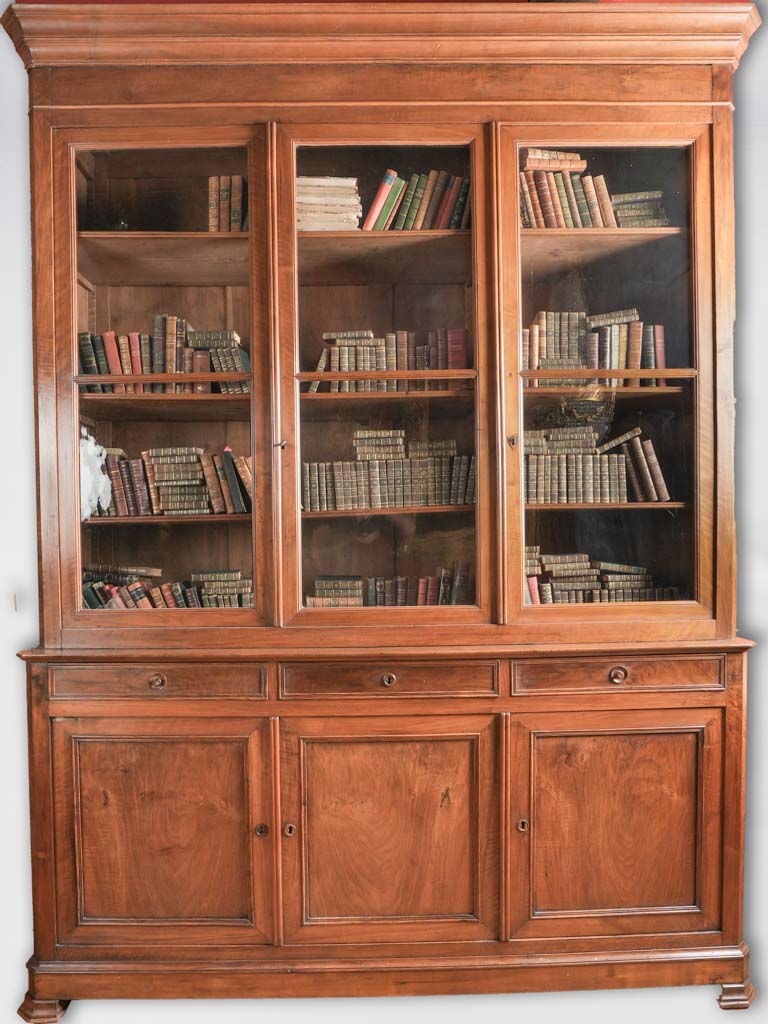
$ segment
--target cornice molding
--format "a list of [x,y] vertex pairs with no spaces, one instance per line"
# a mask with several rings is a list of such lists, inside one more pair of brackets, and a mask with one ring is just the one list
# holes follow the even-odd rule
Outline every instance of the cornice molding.
[[15,4],[6,10],[1,20],[27,68],[54,66],[224,65],[274,63],[371,63],[373,53],[376,63],[458,63],[723,64],[735,68],[760,20],[756,7],[749,3],[629,4],[414,3],[385,1],[380,3],[134,4]]

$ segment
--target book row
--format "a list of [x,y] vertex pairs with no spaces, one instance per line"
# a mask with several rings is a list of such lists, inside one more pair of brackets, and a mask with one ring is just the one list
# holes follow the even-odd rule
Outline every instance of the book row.
[[[315,369],[319,373],[329,372],[338,373],[361,371],[371,372],[376,371],[465,369],[469,367],[468,333],[466,328],[441,328],[422,333],[401,330],[387,333],[382,337],[375,337],[372,330],[366,329],[322,333],[323,347]],[[446,390],[454,385],[454,381],[382,380],[328,381],[328,389],[331,393]],[[324,383],[319,379],[309,383],[308,393],[317,393]]]
[[581,553],[542,554],[539,546],[527,546],[525,550],[525,603],[531,605],[565,603],[591,603],[676,600],[679,593],[675,587],[655,585],[651,572],[645,567],[594,560],[589,554]]
[[354,462],[344,461],[302,464],[302,506],[305,511],[366,510],[454,505],[470,505],[475,502],[476,482],[476,462],[474,456],[416,458],[373,458]]
[[117,571],[83,570],[82,594],[84,607],[95,610],[103,608],[118,609],[211,608],[254,607],[253,583],[251,577],[242,577],[239,570],[191,572],[188,580],[161,581],[162,569],[145,568],[139,572],[127,572],[116,566]]
[[651,502],[671,500],[652,440],[641,438],[641,428],[636,427],[597,446],[595,432],[589,427],[571,427],[527,431],[524,439],[525,477],[525,491],[528,503],[535,504]]
[[[539,311],[530,326],[522,331],[522,370],[555,369],[641,369],[654,370],[667,368],[664,324],[643,323],[636,308],[591,316],[582,311]],[[599,378],[603,383],[617,385],[667,386],[664,379],[638,377],[622,379]],[[599,382],[580,379],[561,378],[550,380],[542,378],[544,385],[538,380],[526,380],[523,386],[576,386]]]
[[521,222],[524,228],[612,228],[667,227],[671,223],[664,209],[662,190],[638,191],[611,195],[603,175],[582,173],[573,168],[578,167],[585,171],[587,166],[577,152],[558,158],[555,151],[540,150],[540,154],[550,154],[525,160],[519,173]]
[[220,176],[210,176],[208,180],[208,232],[239,232],[247,230],[247,183],[242,175],[222,175]]
[[468,228],[470,213],[470,178],[440,170],[431,170],[425,173],[413,173],[407,179],[399,176],[396,170],[388,168],[385,172],[374,199],[362,225],[362,230],[436,230]]
[[[184,318],[168,314],[158,314],[153,317],[153,334],[133,332],[119,336],[113,331],[96,334],[81,331],[78,335],[79,365],[81,375],[147,375],[165,373],[243,373],[242,381],[215,383],[221,394],[249,394],[251,366],[248,351],[240,346],[240,336],[233,330],[216,330],[196,331],[191,329]],[[212,382],[145,383],[137,382],[115,383],[81,383],[80,389],[90,393],[139,394],[150,393],[183,394],[212,392]]]
[[463,605],[469,603],[471,596],[471,565],[459,560],[453,567],[438,567],[433,575],[425,576],[401,576],[392,578],[352,576],[318,576],[315,581],[314,594],[305,596],[305,603],[308,608],[327,607],[381,607]]
[[140,457],[130,459],[123,449],[106,448],[106,469],[111,485],[111,502],[102,516],[128,517],[139,516],[227,514],[244,513],[251,510],[253,498],[252,462],[250,456],[236,456],[227,445],[220,453],[211,453],[199,448],[160,448],[143,451]]

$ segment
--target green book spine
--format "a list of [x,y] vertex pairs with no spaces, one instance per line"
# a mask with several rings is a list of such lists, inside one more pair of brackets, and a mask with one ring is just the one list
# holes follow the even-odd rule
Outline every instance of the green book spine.
[[429,175],[423,174],[418,177],[416,189],[405,219],[403,230],[412,230],[423,198]]
[[415,173],[410,177],[404,197],[392,226],[392,230],[403,230],[406,222],[407,216],[413,203],[419,179],[419,175]]
[[461,225],[462,220],[469,193],[470,179],[465,176],[460,187],[457,199],[449,224],[449,229],[459,229]]
[[405,181],[397,176],[387,196],[383,206],[375,223],[373,230],[383,230],[392,211],[396,202],[399,198],[403,188],[405,187]]

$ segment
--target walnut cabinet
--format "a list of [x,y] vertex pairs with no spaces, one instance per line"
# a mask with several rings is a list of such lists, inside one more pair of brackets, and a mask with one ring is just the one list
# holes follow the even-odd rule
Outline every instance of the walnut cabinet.
[[35,940],[22,1019],[55,1022],[72,999],[434,994],[716,983],[723,1009],[748,1008],[753,996],[742,919],[746,657],[750,642],[736,635],[732,375],[734,315],[732,77],[759,17],[751,4],[383,4],[13,4],[2,17],[30,80],[41,646],[27,652]]

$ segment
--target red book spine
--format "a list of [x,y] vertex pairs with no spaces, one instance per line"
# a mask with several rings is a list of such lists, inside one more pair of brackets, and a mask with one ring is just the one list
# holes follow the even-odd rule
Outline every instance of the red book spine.
[[380,213],[386,199],[397,177],[397,172],[391,169],[387,169],[380,184],[371,206],[362,226],[362,230],[372,230]]
[[[656,369],[662,369],[666,368],[665,348],[665,340],[664,325],[658,324],[654,326],[654,341],[656,360]],[[658,387],[663,387],[667,386],[667,381],[663,378],[659,378],[656,383]]]
[[[139,333],[135,332],[128,335],[132,370],[133,374],[141,374],[142,370],[140,341]],[[141,383],[135,383],[134,388],[136,394],[143,394],[145,386]]]
[[448,228],[462,182],[461,176],[456,176],[451,179],[437,213],[433,227],[439,230],[443,230]]
[[538,195],[544,223],[547,228],[556,228],[558,225],[551,196],[546,171],[534,171],[533,173],[536,189]]
[[[110,374],[117,375],[122,375],[122,367],[115,331],[106,331],[103,335],[103,341]],[[114,393],[126,394],[126,390],[124,385],[115,383],[113,386]]]
[[467,331],[463,328],[455,328],[447,330],[447,369],[468,369]]

